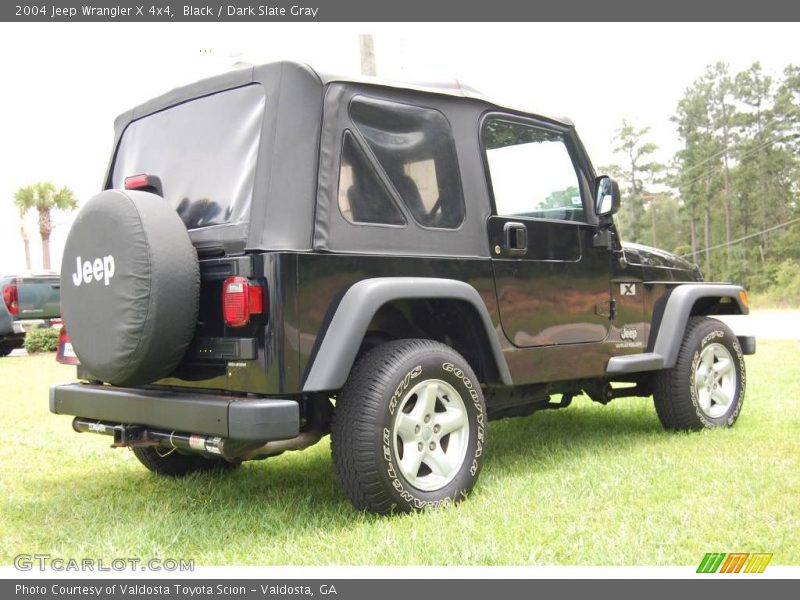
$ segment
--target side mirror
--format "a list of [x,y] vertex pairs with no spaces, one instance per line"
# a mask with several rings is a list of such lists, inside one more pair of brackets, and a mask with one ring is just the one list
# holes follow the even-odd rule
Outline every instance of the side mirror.
[[596,185],[595,206],[598,217],[608,219],[618,211],[620,207],[621,196],[618,183],[609,176],[601,176],[596,179]]

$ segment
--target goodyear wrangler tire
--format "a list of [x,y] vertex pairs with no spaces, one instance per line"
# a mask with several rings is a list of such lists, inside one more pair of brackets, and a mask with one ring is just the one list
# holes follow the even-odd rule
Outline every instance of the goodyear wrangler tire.
[[68,235],[62,259],[61,300],[63,318],[75,351],[83,366],[94,378],[120,386],[135,386],[149,383],[170,374],[181,360],[194,335],[199,301],[199,267],[196,253],[184,224],[172,206],[163,198],[146,192],[107,190],[93,197],[81,209]]
[[486,410],[480,385],[468,363],[454,350],[438,342],[411,339],[385,343],[365,354],[354,367],[344,388],[337,398],[331,433],[333,461],[344,492],[356,509],[379,513],[404,512],[459,502],[473,489],[481,468],[486,442]]
[[741,348],[735,335],[725,324],[715,319],[704,317],[694,317],[689,320],[675,367],[656,373],[654,384],[654,401],[658,416],[665,429],[676,430],[697,430],[705,428],[728,427],[733,426],[740,413],[746,389],[746,375],[744,359]]

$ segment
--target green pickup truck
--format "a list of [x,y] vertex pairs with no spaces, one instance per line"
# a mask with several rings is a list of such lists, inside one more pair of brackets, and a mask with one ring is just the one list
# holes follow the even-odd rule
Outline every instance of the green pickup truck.
[[41,323],[49,324],[50,319],[60,318],[60,278],[56,275],[34,275],[32,276],[0,276],[0,289],[3,300],[0,304],[0,357],[6,356],[24,344],[26,326]]

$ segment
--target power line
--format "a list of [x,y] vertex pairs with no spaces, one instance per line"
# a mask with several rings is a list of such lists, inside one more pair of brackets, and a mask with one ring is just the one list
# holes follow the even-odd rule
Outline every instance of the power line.
[[712,246],[699,250],[681,255],[679,256],[682,258],[693,256],[696,254],[702,254],[708,251],[714,250],[732,245],[770,232],[782,228],[786,227],[796,222],[800,222],[800,218],[796,218],[789,221],[779,224],[758,232],[724,243]]
[[[761,143],[742,154],[737,158],[739,161],[753,154],[770,145],[780,141],[785,141],[798,136],[799,134],[780,136],[770,140]],[[707,176],[712,174],[722,168],[722,165],[718,165],[694,178],[687,183],[679,183],[679,186],[686,187],[690,187],[703,179]]]
[[[698,168],[704,164],[716,158],[723,156],[728,151],[728,147],[723,149],[709,156],[697,163],[685,169],[684,174],[688,173]],[[789,117],[800,111],[800,105],[784,113],[784,117]],[[699,178],[701,178],[710,173],[706,173]],[[772,124],[771,122],[768,127]]]

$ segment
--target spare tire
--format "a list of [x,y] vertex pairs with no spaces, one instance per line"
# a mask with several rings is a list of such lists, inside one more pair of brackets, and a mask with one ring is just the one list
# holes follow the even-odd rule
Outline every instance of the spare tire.
[[67,237],[61,266],[61,300],[63,319],[75,351],[82,365],[92,377],[121,387],[147,384],[170,374],[180,362],[193,338],[197,320],[200,280],[197,256],[184,224],[174,209],[165,199],[147,192],[108,190],[95,196],[82,207]]

